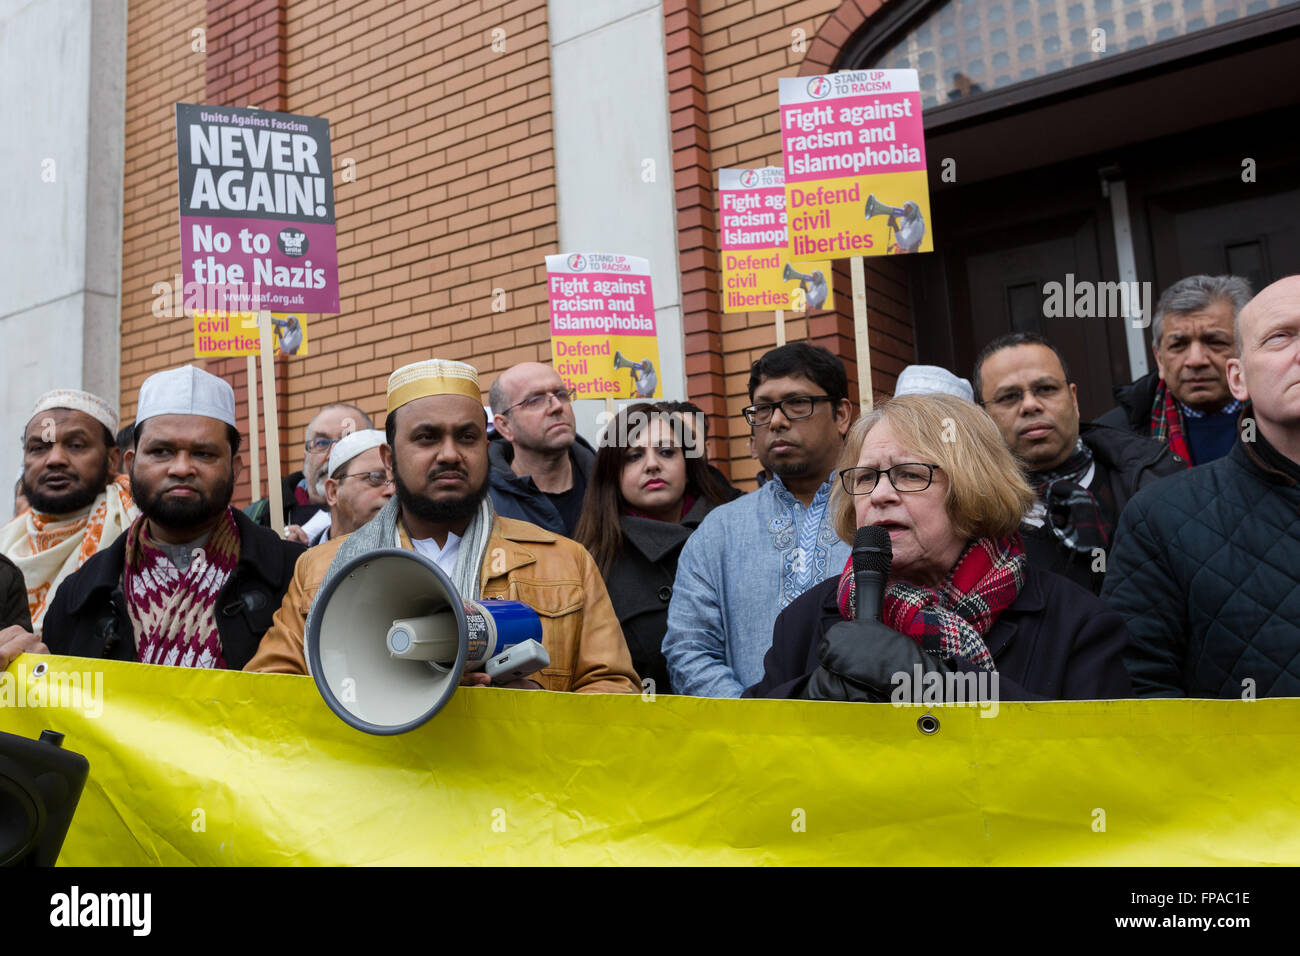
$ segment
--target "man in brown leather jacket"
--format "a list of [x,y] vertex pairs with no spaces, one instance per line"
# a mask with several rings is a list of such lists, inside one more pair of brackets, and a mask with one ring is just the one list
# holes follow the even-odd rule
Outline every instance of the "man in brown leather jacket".
[[[601,576],[588,552],[575,542],[526,522],[499,517],[493,512],[488,490],[488,441],[476,370],[463,363],[433,360],[399,368],[389,379],[384,465],[393,472],[398,492],[378,515],[358,531],[307,551],[298,562],[292,583],[247,671],[305,674],[304,637],[314,598],[333,571],[361,552],[394,545],[420,552],[440,566],[462,592],[471,597],[517,599],[538,612],[551,665],[515,686],[593,693],[635,693],[641,688]],[[466,682],[487,683],[485,674],[474,674]]]

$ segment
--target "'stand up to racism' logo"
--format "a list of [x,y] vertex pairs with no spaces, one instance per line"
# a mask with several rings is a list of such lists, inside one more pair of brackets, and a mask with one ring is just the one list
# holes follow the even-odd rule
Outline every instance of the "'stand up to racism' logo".
[[581,271],[585,269],[586,261],[584,257],[580,254],[575,253],[570,256],[567,261],[570,268],[575,271]]
[[743,172],[740,177],[740,184],[744,187],[749,188],[758,184],[760,176],[757,170],[749,169]]
[[811,78],[807,86],[808,94],[814,98],[819,99],[823,98],[829,94],[831,90],[831,84],[828,78],[821,76]]

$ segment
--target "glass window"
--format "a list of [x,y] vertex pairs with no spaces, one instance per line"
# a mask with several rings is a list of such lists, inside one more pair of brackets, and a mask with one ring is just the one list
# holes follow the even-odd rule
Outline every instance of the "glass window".
[[[884,66],[918,69],[925,107],[980,94],[991,88],[1061,71],[1122,51],[1136,49],[1269,10],[1298,4],[1300,0],[946,0],[936,3],[910,31],[897,36],[889,46],[865,63],[846,64],[846,68],[861,69]],[[1099,53],[1093,49],[1095,30],[1104,32],[1105,46]],[[991,85],[984,76],[989,65],[998,74]],[[1014,71],[1008,45],[1015,34]]]

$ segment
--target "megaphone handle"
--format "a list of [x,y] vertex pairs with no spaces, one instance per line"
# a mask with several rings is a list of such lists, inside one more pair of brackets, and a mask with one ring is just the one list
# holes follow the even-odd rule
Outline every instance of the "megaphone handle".
[[530,639],[511,646],[502,653],[487,662],[484,669],[494,683],[500,684],[526,677],[550,665],[549,654],[540,642]]

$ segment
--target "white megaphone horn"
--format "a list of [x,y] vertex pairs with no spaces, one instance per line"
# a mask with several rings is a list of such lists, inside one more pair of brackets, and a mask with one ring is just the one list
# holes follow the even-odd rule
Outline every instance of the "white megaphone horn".
[[483,668],[495,681],[504,682],[532,674],[551,663],[542,643],[539,614],[516,601],[476,601],[463,598],[439,566],[416,552],[393,548],[367,552],[346,563],[320,592],[304,638],[307,665],[327,706],[352,727],[372,734],[389,735],[411,731],[437,714],[452,697],[464,673]]

